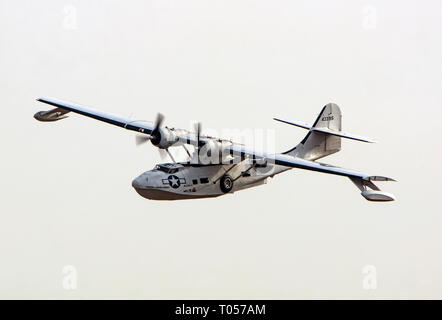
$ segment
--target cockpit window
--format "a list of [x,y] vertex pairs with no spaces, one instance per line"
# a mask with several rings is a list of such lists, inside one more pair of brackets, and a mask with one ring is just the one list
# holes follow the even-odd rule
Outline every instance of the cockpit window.
[[180,168],[174,167],[173,167],[170,165],[164,165],[160,164],[155,166],[154,170],[158,170],[169,174],[173,174],[179,171]]
[[168,168],[161,165],[156,165],[154,169],[154,170],[158,170],[163,172],[168,173],[169,169]]

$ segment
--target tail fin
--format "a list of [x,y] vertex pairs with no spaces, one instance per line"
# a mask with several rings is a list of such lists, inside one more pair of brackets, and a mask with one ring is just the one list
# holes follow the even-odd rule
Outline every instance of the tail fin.
[[296,147],[283,153],[293,156],[313,161],[337,152],[341,150],[341,138],[346,138],[359,141],[372,143],[376,141],[371,139],[356,135],[347,133],[341,131],[342,123],[341,125],[342,117],[340,109],[335,103],[329,103],[324,107],[314,123],[313,126],[298,122],[291,122],[274,118],[275,120],[310,130],[305,137]]
[[[339,136],[326,133],[328,131],[337,133],[341,132],[341,119],[342,117],[340,109],[335,103],[330,103],[325,105],[312,126],[284,121],[283,122],[302,127],[309,130],[308,134],[305,137],[296,147],[283,153],[290,155],[313,161],[337,152],[341,150],[341,137]],[[274,119],[280,121],[282,120],[276,119]]]

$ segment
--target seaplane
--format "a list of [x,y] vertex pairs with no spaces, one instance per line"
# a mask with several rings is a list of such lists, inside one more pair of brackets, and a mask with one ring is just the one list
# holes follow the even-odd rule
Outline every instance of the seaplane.
[[[316,161],[341,150],[341,139],[344,138],[369,143],[375,142],[371,139],[348,133],[342,132],[342,116],[340,108],[335,103],[329,103],[324,106],[312,125],[274,118],[277,121],[308,130],[306,136],[294,147],[282,153],[267,152],[225,139],[217,138],[201,134],[201,123],[196,123],[193,132],[183,129],[170,128],[163,125],[164,116],[158,112],[155,122],[135,120],[101,111],[74,103],[51,98],[40,98],[36,101],[52,106],[51,110],[38,112],[33,116],[37,121],[52,122],[67,118],[71,112],[136,132],[136,143],[140,145],[149,142],[171,158],[171,162],[158,164],[152,169],[141,174],[132,181],[132,186],[140,196],[152,200],[173,200],[207,198],[213,198],[265,184],[269,178],[292,169],[309,170],[349,178],[360,191],[365,200],[382,202],[396,200],[394,195],[380,190],[373,182],[382,181],[395,181],[394,179],[379,175],[363,173]],[[168,148],[183,147],[188,156],[188,161],[176,162]],[[315,186],[316,192],[319,186]]]

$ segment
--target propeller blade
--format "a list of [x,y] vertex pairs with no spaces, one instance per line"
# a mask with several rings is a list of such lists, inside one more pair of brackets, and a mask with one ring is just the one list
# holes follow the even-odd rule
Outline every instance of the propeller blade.
[[144,143],[145,143],[151,139],[152,139],[152,136],[148,135],[136,135],[135,138],[135,142],[137,146],[139,146]]
[[197,139],[199,140],[201,132],[201,122],[197,122],[199,123],[195,123],[195,133],[196,131]]
[[201,128],[202,127],[201,122],[197,122],[199,123],[195,123],[194,128],[198,143],[197,144],[197,148],[199,148],[200,144]]
[[157,116],[155,123],[154,130],[153,130],[154,132],[158,130],[161,126],[164,120],[164,115],[160,113],[158,113]]
[[162,149],[158,149],[161,160],[165,160],[163,159],[167,158],[168,155],[166,150]]

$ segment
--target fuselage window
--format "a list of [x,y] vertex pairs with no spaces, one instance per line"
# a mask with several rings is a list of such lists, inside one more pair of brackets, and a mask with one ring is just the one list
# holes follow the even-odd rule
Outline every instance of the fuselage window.
[[209,183],[209,179],[207,178],[200,178],[200,183],[205,184],[205,183]]

